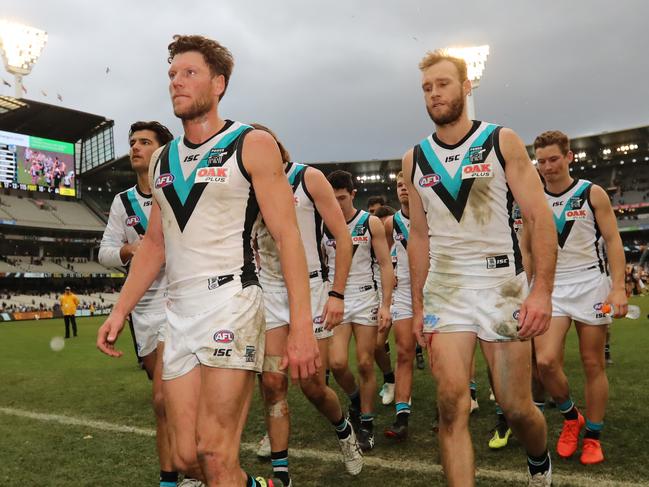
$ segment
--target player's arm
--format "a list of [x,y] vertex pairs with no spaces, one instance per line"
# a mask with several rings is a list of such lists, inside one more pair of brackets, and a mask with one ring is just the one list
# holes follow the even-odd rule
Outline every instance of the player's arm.
[[596,185],[592,185],[590,193],[590,202],[592,206],[596,222],[605,241],[611,276],[612,286],[611,292],[607,298],[607,302],[613,306],[614,316],[617,318],[625,316],[628,310],[628,301],[625,289],[625,273],[626,263],[622,241],[619,233],[615,216],[608,196],[602,188]]
[[429,250],[428,225],[420,196],[412,182],[412,176],[414,169],[413,151],[412,149],[403,156],[402,167],[404,178],[408,191],[410,224],[408,246],[408,255],[411,284],[413,317],[413,331],[419,344],[423,347],[427,346],[423,336],[423,290],[429,267]]
[[117,267],[126,265],[131,258],[136,248],[128,243],[121,220],[123,216],[120,210],[119,196],[116,196],[111,205],[108,222],[103,234],[98,254],[98,260],[102,265],[110,267]]
[[[341,209],[337,201],[332,187],[323,174],[315,168],[307,168],[304,177],[304,182],[325,225],[333,236],[336,242],[335,269],[333,279],[332,290],[343,295],[352,259],[352,241]],[[344,309],[344,301],[331,295],[328,299],[322,314],[326,329],[332,329],[340,323],[343,317]]]
[[245,169],[249,173],[258,203],[265,222],[279,250],[280,260],[289,298],[290,322],[287,353],[282,362],[282,367],[290,366],[292,379],[305,379],[315,374],[320,365],[319,351],[313,332],[310,299],[310,290],[305,253],[297,224],[292,191],[283,170],[281,158],[277,144],[270,134],[254,129],[244,139],[242,153]]
[[[122,356],[122,352],[115,349],[115,343],[124,325],[124,321],[126,317],[140,300],[156,278],[165,260],[165,250],[160,209],[154,197],[146,233],[140,244],[140,251],[133,257],[128,276],[118,299],[111,313],[102,326],[98,329],[97,346],[101,352],[114,357]],[[153,153],[149,171],[149,179],[153,179],[154,163],[162,149],[160,149]]]
[[[393,247],[394,243],[393,234],[394,216],[391,216],[387,218],[386,217],[384,225],[387,245],[390,252],[392,252]],[[396,274],[394,271],[395,267],[393,264],[393,288],[396,288],[398,284]],[[391,263],[392,261],[392,254],[391,256]]]
[[551,300],[558,245],[556,229],[551,211],[544,195],[542,183],[536,170],[530,160],[523,142],[511,129],[502,128],[499,137],[500,148],[505,161],[505,170],[507,182],[521,210],[531,247],[531,260],[534,271],[534,284],[528,297],[522,305],[519,320],[519,337],[530,338],[544,333],[549,326],[552,311]]
[[371,243],[380,268],[382,293],[382,303],[380,303],[379,316],[379,330],[382,331],[389,326],[391,317],[390,310],[394,280],[394,273],[391,260],[390,253],[387,243],[384,226],[380,219],[374,216],[369,216],[369,226],[372,236]]

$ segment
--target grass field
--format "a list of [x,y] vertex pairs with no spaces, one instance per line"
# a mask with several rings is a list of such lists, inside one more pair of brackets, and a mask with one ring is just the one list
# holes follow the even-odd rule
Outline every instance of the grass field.
[[[120,339],[121,349],[127,352],[121,359],[108,359],[93,347],[100,318],[79,319],[79,338],[67,340],[64,350],[55,353],[48,347],[51,337],[63,334],[63,320],[54,320],[0,324],[0,486],[157,486],[157,469],[154,438],[150,434],[155,422],[149,404],[150,386],[144,373],[137,368],[128,333]],[[338,458],[337,443],[330,427],[306,401],[296,387],[291,387],[290,400],[292,410],[291,469],[295,486],[364,486],[389,485],[428,486],[445,485],[440,473],[437,441],[430,430],[434,404],[434,387],[428,372],[415,370],[411,437],[403,444],[389,444],[379,433],[375,450],[366,456],[367,462],[360,478],[351,479],[345,474]],[[555,485],[649,485],[649,465],[644,443],[649,433],[647,405],[649,401],[646,362],[649,339],[649,297],[632,299],[643,308],[641,320],[617,320],[612,331],[612,351],[615,364],[608,369],[611,394],[602,442],[608,459],[604,464],[588,468],[581,466],[577,459],[562,462],[554,456]],[[515,439],[504,451],[492,452],[487,446],[494,420],[483,362],[479,359],[478,370],[480,411],[471,419],[471,430],[476,451],[479,486],[522,486],[521,476],[524,472],[524,453]],[[270,474],[270,465],[257,460],[251,449],[264,430],[259,401],[256,397],[244,436],[247,445],[242,454],[242,463],[245,469],[259,475]],[[575,332],[571,330],[567,345],[566,368],[577,404],[583,408],[583,383],[577,352]],[[561,425],[561,415],[554,409],[546,409],[550,445],[554,447]],[[378,433],[393,420],[393,406],[383,407],[379,403],[375,422]],[[81,422],[64,425],[63,418],[108,422],[119,427],[119,431],[108,431],[106,426]],[[63,417],[23,417],[24,412],[44,413]],[[139,428],[129,432],[125,426]]]

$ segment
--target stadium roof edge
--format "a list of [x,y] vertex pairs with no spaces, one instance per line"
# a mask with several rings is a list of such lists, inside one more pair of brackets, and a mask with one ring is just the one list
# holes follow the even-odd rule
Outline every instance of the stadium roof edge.
[[0,96],[0,130],[74,143],[84,139],[96,132],[100,128],[114,126],[114,121],[105,117],[72,109],[22,98],[18,99],[8,96]]

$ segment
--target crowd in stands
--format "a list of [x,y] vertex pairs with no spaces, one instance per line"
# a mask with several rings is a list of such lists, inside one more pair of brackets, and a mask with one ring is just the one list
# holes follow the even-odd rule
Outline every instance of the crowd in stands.
[[[59,310],[60,306],[60,293],[52,292],[17,292],[6,290],[0,290],[0,312],[10,313],[15,312],[35,312],[50,311],[55,312]],[[105,288],[107,289],[90,291],[84,290],[78,294],[80,302],[77,310],[110,310],[116,301],[118,296],[118,291],[112,288]]]

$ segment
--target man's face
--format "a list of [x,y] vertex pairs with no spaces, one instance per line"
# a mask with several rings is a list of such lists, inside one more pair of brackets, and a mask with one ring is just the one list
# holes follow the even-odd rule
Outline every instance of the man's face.
[[379,203],[375,203],[369,206],[367,211],[371,214],[374,215],[376,210],[380,207],[383,206]]
[[334,192],[336,199],[340,206],[342,211],[348,213],[353,209],[353,201],[356,191],[357,190],[353,190],[351,194],[347,189],[335,189]]
[[397,196],[401,205],[408,205],[409,200],[408,199],[408,191],[405,182],[403,178],[398,178],[397,181]]
[[464,110],[466,94],[470,92],[470,81],[460,82],[458,71],[454,64],[447,60],[443,60],[428,68],[422,73],[422,85],[427,111],[435,124],[440,126],[454,123],[459,119]]
[[182,120],[192,120],[203,117],[217,105],[219,97],[225,90],[225,78],[221,75],[213,76],[201,53],[195,51],[191,51],[175,55],[170,65],[168,73],[170,82],[169,90],[175,115]]
[[564,155],[557,144],[553,144],[535,150],[535,156],[537,160],[537,167],[539,172],[546,182],[551,183],[566,177],[569,173],[569,165],[573,159],[573,155],[572,151],[568,151],[568,153]]
[[137,172],[140,172],[148,170],[149,162],[154,151],[160,147],[155,134],[152,130],[140,130],[133,132],[129,139],[129,146],[130,144],[129,155],[132,169]]

